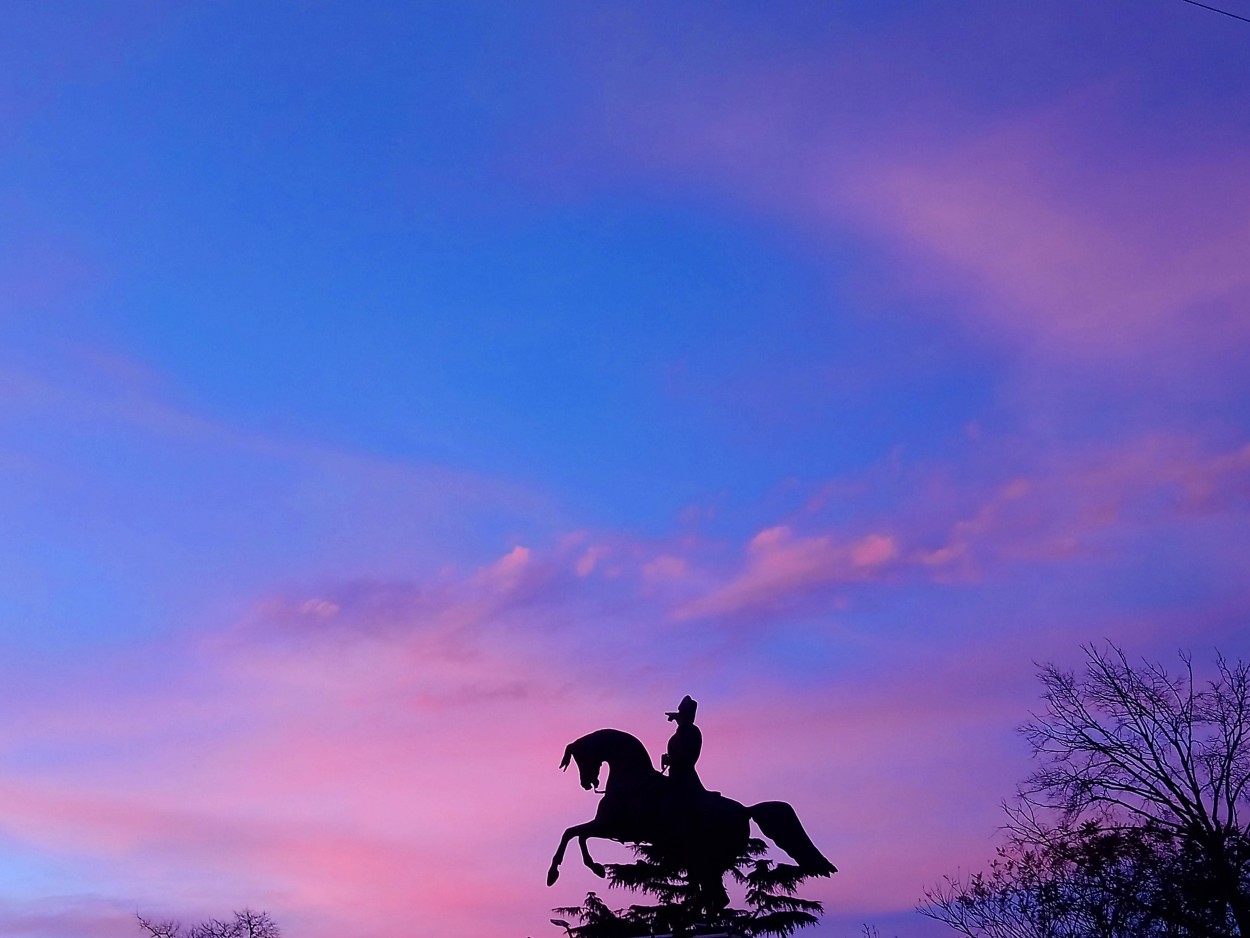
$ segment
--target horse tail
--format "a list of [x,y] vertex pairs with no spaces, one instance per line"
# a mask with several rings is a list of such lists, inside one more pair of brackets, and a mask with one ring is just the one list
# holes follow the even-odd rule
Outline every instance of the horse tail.
[[817,849],[806,833],[796,813],[790,804],[778,801],[769,801],[750,806],[747,811],[762,833],[795,861],[801,872],[807,875],[827,876],[837,872],[837,868]]

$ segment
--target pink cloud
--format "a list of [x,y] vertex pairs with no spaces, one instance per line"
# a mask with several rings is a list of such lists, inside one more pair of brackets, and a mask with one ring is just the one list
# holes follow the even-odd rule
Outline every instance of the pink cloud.
[[529,564],[531,559],[531,552],[528,548],[518,545],[513,548],[506,554],[500,558],[483,573],[484,577],[490,582],[504,589],[514,588],[520,580]]
[[894,538],[879,534],[873,534],[852,545],[850,556],[852,566],[861,569],[878,567],[895,558],[899,552]]
[[670,554],[661,554],[646,562],[643,566],[641,572],[646,581],[659,582],[682,579],[689,571],[690,565],[686,558]]
[[[874,521],[880,532],[857,536],[841,530],[802,534],[786,523],[761,530],[744,546],[745,562],[735,572],[705,563],[696,569],[687,558],[662,555],[643,567],[643,575],[655,580],[656,564],[670,573],[666,580],[684,589],[670,610],[677,620],[741,615],[769,616],[797,602],[819,598],[832,607],[845,602],[833,587],[923,580],[974,582],[1008,565],[1065,563],[1081,557],[1128,558],[1138,538],[1151,528],[1179,530],[1201,516],[1235,517],[1250,508],[1250,449],[1245,445],[1219,449],[1184,436],[1151,435],[1126,442],[1048,456],[1024,472],[1010,445],[984,450],[980,463],[968,466],[968,481],[953,484],[943,468],[925,467],[907,470],[901,496]],[[807,513],[824,511],[831,496],[827,485],[818,499],[804,506]]]
[[605,546],[595,545],[586,549],[577,560],[575,567],[577,575],[583,577],[590,575],[609,552]]
[[944,544],[921,557],[922,562],[938,566],[968,562],[978,555],[984,561],[1050,561],[1064,559],[1090,547],[1093,539],[1113,530],[1129,534],[1141,527],[1182,524],[1199,514],[1240,514],[1250,505],[1250,454],[1245,446],[1213,451],[1191,438],[1154,434],[1121,444],[1053,456],[1027,476],[1016,477],[998,486],[973,511],[952,524]]
[[769,606],[819,587],[868,579],[885,571],[898,552],[894,539],[890,535],[872,534],[848,543],[835,542],[830,536],[798,537],[787,525],[764,529],[754,536],[747,547],[748,559],[746,566],[737,576],[708,594],[685,603],[674,612],[678,619],[732,614],[746,610]]

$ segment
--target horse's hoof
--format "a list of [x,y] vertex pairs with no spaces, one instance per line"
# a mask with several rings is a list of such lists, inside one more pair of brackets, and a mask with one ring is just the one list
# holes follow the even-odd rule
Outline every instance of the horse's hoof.
[[591,871],[599,878],[606,878],[606,871],[604,865],[597,863],[590,864]]
[[552,886],[557,880],[559,876],[559,869],[554,866],[549,869],[547,877],[547,885]]

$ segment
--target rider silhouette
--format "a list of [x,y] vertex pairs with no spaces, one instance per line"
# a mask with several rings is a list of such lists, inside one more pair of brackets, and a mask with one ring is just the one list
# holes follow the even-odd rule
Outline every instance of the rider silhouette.
[[666,752],[661,757],[661,769],[667,770],[671,780],[687,791],[705,791],[694,767],[701,753],[702,739],[701,731],[694,724],[697,702],[686,694],[676,711],[666,713],[668,720],[677,723],[677,728],[668,742]]

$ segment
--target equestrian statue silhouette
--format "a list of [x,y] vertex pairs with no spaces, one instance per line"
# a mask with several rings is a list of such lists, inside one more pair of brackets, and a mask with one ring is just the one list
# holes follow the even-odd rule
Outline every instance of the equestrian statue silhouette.
[[609,775],[593,820],[566,829],[548,871],[548,886],[556,882],[568,843],[576,837],[585,865],[599,877],[605,876],[605,868],[593,859],[586,845],[590,837],[629,843],[649,843],[661,849],[678,866],[687,871],[708,910],[718,911],[728,904],[722,878],[745,849],[750,832],[749,821],[754,821],[762,833],[793,859],[801,874],[827,876],[838,871],[811,842],[793,808],[786,802],[769,801],[747,806],[704,788],[694,768],[702,746],[701,732],[694,726],[695,702],[687,695],[677,710],[666,715],[679,725],[660,762],[669,775],[656,770],[643,744],[635,737],[617,729],[599,729],[568,744],[559,768],[576,763],[583,789],[598,791],[602,766],[608,765]]

